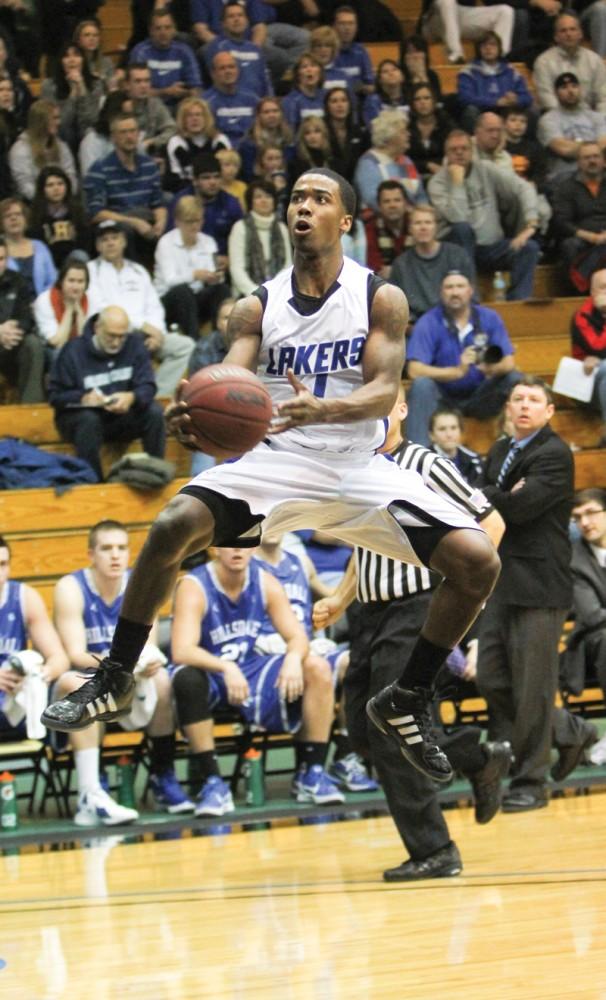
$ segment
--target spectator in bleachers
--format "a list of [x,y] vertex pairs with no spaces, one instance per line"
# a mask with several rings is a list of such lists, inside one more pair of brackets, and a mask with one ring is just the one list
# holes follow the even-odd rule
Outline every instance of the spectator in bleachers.
[[174,110],[181,99],[190,96],[200,96],[202,84],[198,65],[194,54],[189,45],[176,40],[176,25],[172,14],[164,8],[155,10],[151,15],[149,23],[149,38],[135,46],[129,57],[130,63],[145,63],[150,67],[152,78],[152,94],[162,99],[170,110]]
[[[245,196],[247,184],[239,178],[242,162],[240,154],[235,149],[218,149],[215,155],[220,165],[221,175],[221,189],[238,200],[243,210],[245,210]],[[276,150],[279,157],[279,164],[283,163],[281,149]],[[261,150],[261,162],[263,159],[264,150]],[[284,171],[284,178],[286,184],[286,175]]]
[[29,219],[29,211],[23,200],[16,198],[9,198],[0,203],[0,230],[4,235],[9,257],[8,265],[11,270],[18,271],[23,279],[27,293],[31,301],[43,291],[51,286],[55,280],[57,272],[50,252],[45,243],[37,239],[31,239],[27,234]]
[[182,332],[195,341],[200,336],[200,325],[209,321],[214,315],[222,299],[229,296],[229,289],[225,282],[225,271],[217,269],[215,262],[218,251],[215,239],[201,232],[203,217],[203,206],[199,199],[192,196],[181,197],[176,207],[175,216],[176,227],[163,235],[156,246],[154,277],[155,288],[161,298],[169,325],[176,324]]
[[110,57],[103,54],[100,22],[95,18],[81,21],[77,24],[73,36],[73,40],[83,53],[89,70],[93,77],[101,81],[106,92],[115,90],[118,85],[120,75],[117,71],[113,61]]
[[550,774],[560,782],[574,769],[584,750],[597,737],[594,726],[554,705],[558,683],[558,645],[572,597],[570,562],[569,521],[573,495],[574,461],[568,445],[548,426],[555,412],[549,388],[537,377],[525,376],[511,391],[507,405],[514,431],[513,438],[502,438],[493,445],[487,457],[484,493],[506,522],[506,530],[499,548],[502,571],[480,621],[477,682],[489,709],[489,739],[510,740],[516,765],[510,786],[503,799],[503,812],[519,812],[542,808],[548,804],[547,780],[552,739],[560,755]]
[[88,213],[92,222],[97,223],[109,220],[119,223],[132,237],[138,253],[144,257],[148,255],[147,247],[158,240],[164,231],[167,215],[161,188],[159,170],[152,158],[137,151],[139,139],[139,130],[135,114],[122,114],[112,120],[110,127],[114,151],[107,156],[95,162],[85,176],[83,183]]
[[43,385],[44,361],[44,345],[35,330],[30,304],[31,299],[25,282],[20,275],[8,269],[8,250],[4,237],[0,237],[0,371],[17,390],[20,403],[39,403],[45,400]]
[[52,684],[70,665],[58,635],[46,609],[42,596],[35,588],[11,578],[11,547],[6,539],[0,535],[0,590],[2,594],[2,603],[0,607],[0,742],[19,740],[27,737],[26,718],[15,724],[10,722],[5,713],[7,701],[19,692],[24,682],[24,673],[11,667],[11,658],[27,650],[38,652],[43,662],[39,668],[39,675],[46,684]]
[[49,66],[52,71],[56,59],[64,44],[72,37],[78,23],[83,20],[94,18],[98,10],[103,5],[104,0],[49,0],[45,0],[40,6],[40,11],[42,18],[42,32],[43,50],[47,57]]
[[588,292],[590,279],[593,272],[606,264],[606,187],[604,158],[603,151],[596,142],[580,143],[577,159],[577,173],[556,185],[553,195],[554,217],[554,227],[560,240],[559,249],[570,278],[577,289],[583,293]]
[[406,197],[404,189],[398,180],[384,180],[379,185],[377,195],[378,211],[365,221],[367,248],[367,266],[386,281],[391,279],[393,261],[403,252],[408,237],[409,223],[409,214],[412,206]]
[[376,92],[366,96],[363,105],[363,119],[368,128],[374,119],[384,110],[400,109],[403,123],[408,121],[409,103],[409,94],[404,82],[404,75],[401,68],[395,60],[389,59],[383,59],[378,65],[376,77]]
[[403,58],[402,67],[404,83],[404,92],[410,102],[413,89],[417,84],[425,83],[431,87],[438,105],[442,105],[444,101],[441,89],[440,79],[437,72],[431,68],[429,47],[425,38],[417,34],[412,34],[405,39],[403,45]]
[[37,178],[36,189],[29,213],[29,222],[28,231],[33,237],[43,241],[49,249],[56,267],[60,268],[66,258],[73,254],[86,258],[90,248],[90,228],[84,212],[80,197],[72,193],[70,177],[59,167],[50,166],[43,168]]
[[61,118],[59,107],[53,102],[41,99],[33,103],[28,112],[27,127],[11,148],[9,154],[9,165],[18,194],[29,201],[34,197],[36,179],[43,166],[50,165],[61,166],[69,176],[74,190],[78,190],[78,179],[74,159],[68,145],[58,137]]
[[338,171],[339,164],[333,157],[327,126],[322,117],[314,115],[308,115],[302,120],[296,135],[295,155],[289,165],[289,180],[292,185],[302,172],[313,167],[327,167]]
[[[310,51],[312,56],[316,58],[322,67],[324,89],[329,89],[335,86],[350,88],[350,78],[343,68],[337,66],[335,61],[339,50],[339,44],[338,37],[334,29],[326,25],[315,28],[311,31]],[[355,93],[352,88],[352,95]]]
[[505,130],[503,120],[499,114],[491,111],[480,112],[475,121],[475,126],[473,130],[473,137],[474,159],[478,161],[492,163],[495,167],[509,172],[513,171],[513,163],[511,157],[505,150]]
[[[214,328],[210,333],[198,340],[190,357],[186,378],[190,378],[195,372],[209,365],[222,363],[228,351],[227,329],[228,321],[235,302],[234,298],[226,298],[221,302],[214,318]],[[199,451],[192,452],[190,475],[193,477],[215,464],[215,458]]]
[[580,85],[575,73],[566,72],[557,76],[554,86],[558,106],[544,113],[539,120],[538,131],[538,139],[549,151],[547,180],[552,185],[576,173],[578,152],[583,142],[595,142],[603,152],[606,148],[606,113],[591,110],[582,103]]
[[[308,655],[308,640],[278,580],[253,560],[251,549],[219,548],[210,565],[197,567],[178,582],[175,593],[172,635],[172,658],[177,667],[172,676],[179,724],[189,742],[193,770],[201,787],[196,802],[196,815],[222,815],[234,809],[229,787],[221,780],[214,749],[212,712],[232,706],[249,725],[260,726],[270,732],[297,732],[297,768],[291,791],[298,801],[325,804],[342,802],[344,798],[323,769],[334,710],[333,680],[327,662]],[[268,617],[286,645],[285,653],[274,658],[254,653],[255,640]]]
[[457,78],[457,92],[460,103],[465,109],[462,124],[472,128],[479,113],[487,111],[496,111],[510,107],[529,108],[533,102],[525,79],[503,56],[501,40],[497,32],[489,31],[475,44],[476,58],[462,69]]
[[87,292],[89,281],[88,267],[84,261],[73,258],[67,258],[62,265],[54,285],[36,298],[33,306],[34,318],[38,332],[48,346],[56,352],[68,341],[81,335],[89,315],[89,306]]
[[197,156],[193,163],[193,183],[187,188],[183,189],[175,199],[171,213],[172,217],[179,198],[187,194],[195,194],[201,199],[204,209],[203,232],[216,240],[221,258],[218,266],[227,269],[227,243],[229,234],[235,222],[242,218],[243,213],[239,200],[221,189],[221,174],[220,163],[213,154],[203,153]]
[[463,416],[460,410],[447,404],[442,404],[435,409],[430,418],[429,429],[429,436],[431,443],[431,450],[442,457],[447,458],[453,463],[467,482],[472,486],[481,488],[484,478],[484,467],[482,458],[478,453],[466,447],[462,443],[464,424]]
[[216,128],[213,115],[206,101],[200,98],[186,98],[178,106],[176,117],[176,134],[170,138],[167,147],[168,175],[163,185],[170,190],[178,191],[193,180],[193,160],[201,153],[214,153],[219,150],[229,149],[231,145],[230,140]]
[[154,374],[159,397],[171,397],[187,365],[194,341],[178,332],[166,332],[164,310],[146,267],[124,257],[127,243],[124,230],[118,223],[110,219],[99,224],[96,229],[96,246],[99,256],[88,263],[90,281],[89,294],[89,312],[91,316],[119,301],[128,315],[131,329],[138,331],[149,354],[158,365]]
[[[290,69],[309,46],[309,32],[299,27],[278,21],[277,14],[273,3],[246,0],[244,4],[251,27],[251,39],[256,45],[261,46],[275,85],[279,82],[286,71]],[[223,0],[191,0],[191,11],[192,29],[199,43],[205,45],[213,41],[221,33],[221,18],[223,7]]]
[[280,101],[277,97],[266,97],[259,101],[256,107],[254,120],[240,144],[239,152],[242,157],[242,175],[246,181],[252,178],[254,165],[260,147],[271,145],[278,145],[282,150],[287,161],[293,154],[293,132],[285,118]]
[[595,382],[591,405],[601,413],[603,428],[598,447],[606,447],[606,269],[598,269],[591,275],[590,295],[573,317],[571,325],[572,357],[582,361],[584,370],[587,375],[595,373]]
[[163,8],[169,10],[173,16],[179,34],[184,37],[191,34],[191,0],[145,0],[130,0],[130,12],[132,27],[132,33],[127,45],[127,50],[131,51],[138,43],[145,40],[147,36],[150,16],[155,9]]
[[408,152],[425,183],[431,175],[437,172],[442,164],[444,156],[444,145],[447,137],[454,126],[452,119],[442,108],[438,107],[433,89],[429,84],[414,84],[411,91],[410,130],[410,144]]
[[335,69],[346,74],[349,88],[354,94],[361,95],[371,93],[374,89],[374,72],[368,51],[364,45],[356,41],[359,26],[357,12],[352,6],[345,4],[339,4],[334,11],[333,22],[333,28],[337,35],[339,46],[334,62]]
[[[54,615],[58,631],[69,657],[70,667],[57,684],[57,691],[64,695],[80,688],[98,667],[100,657],[107,653],[117,623],[122,597],[128,576],[129,540],[126,528],[116,520],[102,520],[90,530],[88,545],[89,566],[62,577],[56,584],[54,595]],[[134,709],[118,723],[126,731],[145,730],[150,741],[150,786],[157,806],[171,814],[193,811],[193,806],[178,783],[174,769],[175,745],[175,727],[169,675],[165,668],[166,658],[155,644],[157,625],[153,632],[136,668],[136,693]],[[83,731],[70,734],[78,792],[78,803],[74,821],[77,826],[113,825],[131,822],[138,818],[138,811],[115,802],[100,783],[100,748],[103,736],[103,726],[96,724]]]
[[8,159],[9,150],[16,140],[21,129],[17,121],[14,88],[10,77],[6,74],[0,74],[0,197],[4,198],[10,195],[14,187]]
[[78,162],[81,176],[83,177],[87,174],[93,163],[107,156],[115,150],[110,134],[111,122],[122,114],[133,114],[133,106],[129,95],[120,90],[111,92],[105,100],[95,123],[88,131],[80,144],[78,152]]
[[249,295],[261,284],[292,263],[292,252],[287,229],[284,223],[279,221],[276,215],[277,196],[274,186],[262,180],[254,180],[249,184],[246,194],[247,214],[234,225],[229,236],[228,248],[229,266],[233,292],[236,297]]
[[324,112],[324,93],[323,86],[324,80],[322,66],[318,59],[310,53],[304,53],[296,63],[293,70],[293,87],[282,100],[282,112],[293,133],[297,132],[303,118],[309,115],[317,115],[322,116]]
[[219,51],[214,56],[211,63],[211,73],[213,86],[204,93],[204,97],[213,113],[217,127],[229,140],[236,149],[253,122],[255,109],[258,101],[258,95],[240,85],[240,73],[238,65],[233,55],[226,51]]
[[207,70],[210,71],[215,54],[219,52],[229,52],[237,62],[239,70],[238,84],[240,89],[257,94],[257,98],[273,94],[273,87],[261,48],[250,40],[250,26],[245,7],[237,0],[228,0],[224,4],[221,16],[221,32],[210,42],[204,46],[203,55]]
[[93,77],[82,52],[76,44],[68,43],[61,52],[53,76],[42,81],[41,97],[56,104],[60,111],[61,120],[59,134],[72,151],[76,151],[88,128],[94,126],[105,94],[103,83],[97,78]]
[[572,520],[579,527],[580,537],[572,542],[571,572],[572,570],[574,629],[566,635],[566,649],[562,655],[560,671],[564,687],[574,694],[580,694],[595,678],[606,696],[606,490],[594,487],[582,490],[575,494],[572,511]]
[[439,298],[442,281],[451,272],[457,272],[462,274],[472,283],[475,275],[475,267],[463,248],[448,242],[442,242],[437,239],[437,214],[435,208],[430,204],[413,207],[410,211],[408,225],[412,245],[394,260],[392,267],[390,281],[402,289],[407,294],[410,313],[410,321],[414,323],[418,318],[431,309]]
[[544,193],[546,173],[547,154],[543,146],[534,138],[528,136],[529,114],[525,109],[511,108],[505,111],[503,118],[505,130],[505,150],[511,155],[513,168],[520,178],[533,182],[540,193]]
[[473,2],[469,3],[460,3],[455,0],[423,0],[421,20],[423,34],[431,42],[440,41],[446,46],[448,63],[459,64],[465,63],[461,40],[468,39],[474,40],[491,30],[497,34],[501,42],[502,52],[506,55],[510,53],[514,21],[514,10],[509,4],[477,5]]
[[[502,170],[492,164],[474,161],[471,137],[466,132],[454,130],[445,143],[446,164],[429,180],[428,190],[432,202],[437,209],[449,240],[462,246],[480,269],[510,269],[511,281],[507,296],[511,300],[529,298],[532,294],[534,274],[540,251],[533,237],[540,225],[536,191],[512,172]],[[505,227],[516,234],[506,238]]]
[[139,129],[139,151],[154,156],[163,155],[169,141],[176,131],[176,123],[166,105],[160,98],[152,95],[152,78],[150,68],[144,63],[139,64],[131,62],[126,69],[124,88],[132,103],[131,112],[135,115]]
[[335,163],[338,163],[338,172],[351,182],[358,159],[369,147],[369,137],[366,129],[357,123],[350,91],[346,88],[337,86],[332,88],[325,93],[324,100],[324,118],[328,132],[332,156]]
[[[253,171],[253,179],[261,179],[273,184],[276,189],[280,217],[285,217],[288,196],[289,192],[287,163],[281,146],[272,144],[266,146],[258,147],[257,155],[255,159]],[[243,198],[246,188],[244,184]]]
[[36,79],[39,75],[39,69],[42,46],[41,29],[40,4],[39,0],[5,0],[0,7],[0,33],[9,44],[10,48],[14,50],[14,58],[10,58],[14,65],[18,62],[28,76]]
[[606,5],[600,0],[575,0],[575,12],[580,15],[582,25],[591,42],[591,47],[602,59],[606,58]]
[[144,449],[151,457],[164,458],[165,432],[162,406],[154,400],[156,385],[149,354],[141,338],[134,332],[126,311],[121,306],[110,306],[95,315],[91,305],[91,318],[87,320],[81,335],[67,342],[61,349],[52,367],[49,388],[49,401],[54,408],[56,425],[63,440],[73,443],[78,457],[88,462],[100,483],[103,479],[100,457],[101,445],[107,441],[130,442],[140,438]]
[[20,132],[25,126],[29,109],[32,103],[32,95],[21,75],[14,61],[10,57],[4,40],[0,35],[0,77],[7,77],[11,80],[13,88],[13,112]]
[[573,73],[580,83],[582,100],[585,105],[597,111],[606,112],[606,68],[602,59],[598,54],[583,45],[583,34],[579,19],[574,13],[568,11],[557,16],[554,27],[554,44],[536,59],[533,69],[536,97],[541,108],[546,110],[559,107],[554,87],[556,79],[563,73]]
[[355,169],[354,182],[360,201],[362,210],[369,209],[376,212],[378,187],[382,180],[395,179],[400,181],[410,202],[416,204],[428,201],[423,183],[414,163],[406,154],[410,139],[407,123],[397,110],[387,110],[382,112],[371,122],[371,148],[361,156]]
[[408,376],[413,380],[409,392],[409,412],[407,430],[410,440],[429,447],[429,420],[436,408],[445,401],[457,407],[465,415],[483,418],[496,416],[502,409],[511,388],[521,377],[514,367],[513,347],[502,319],[496,311],[473,303],[473,286],[463,274],[450,273],[442,281],[439,303],[415,322],[407,347]]

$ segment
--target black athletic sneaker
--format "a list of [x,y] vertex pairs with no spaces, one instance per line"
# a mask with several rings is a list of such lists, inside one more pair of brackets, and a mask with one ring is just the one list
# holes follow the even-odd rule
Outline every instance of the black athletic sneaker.
[[442,783],[448,783],[453,777],[453,772],[448,759],[436,743],[433,731],[430,701],[427,693],[420,689],[405,690],[398,687],[397,696],[398,704],[394,704],[393,695],[396,685],[392,684],[370,699],[366,706],[366,713],[379,730],[396,741],[403,756],[418,770],[432,780]]
[[484,745],[489,757],[483,768],[468,777],[473,788],[475,803],[475,819],[478,824],[487,824],[495,815],[501,806],[502,796],[501,781],[508,774],[513,758],[511,747],[508,742],[489,742]]
[[463,867],[459,851],[452,840],[448,845],[421,861],[409,860],[394,868],[384,871],[383,879],[388,882],[410,881],[455,876],[460,874]]
[[67,732],[86,728],[94,722],[108,722],[127,714],[131,711],[135,681],[132,673],[122,669],[122,665],[105,658],[100,663],[92,678],[81,687],[64,698],[47,706],[41,717],[41,722],[49,729]]

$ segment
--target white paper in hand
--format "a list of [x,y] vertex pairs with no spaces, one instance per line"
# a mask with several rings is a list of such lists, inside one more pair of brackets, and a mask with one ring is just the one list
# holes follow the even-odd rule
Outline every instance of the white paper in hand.
[[595,381],[595,370],[589,375],[585,374],[582,361],[568,357],[562,357],[557,370],[553,384],[553,391],[587,403],[592,399]]

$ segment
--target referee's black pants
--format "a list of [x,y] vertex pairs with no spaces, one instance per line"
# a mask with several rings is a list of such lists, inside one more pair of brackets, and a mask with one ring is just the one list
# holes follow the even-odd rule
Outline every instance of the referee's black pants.
[[[422,593],[386,602],[353,603],[348,610],[350,641],[350,664],[344,680],[345,711],[350,740],[357,753],[373,762],[380,780],[394,821],[411,858],[419,862],[449,844],[450,836],[438,799],[435,785],[406,761],[393,741],[382,734],[368,719],[364,708],[368,699],[400,676],[425,620],[432,593]],[[470,774],[484,767],[485,758],[480,746],[480,728],[466,725],[441,738],[440,742],[455,769]]]

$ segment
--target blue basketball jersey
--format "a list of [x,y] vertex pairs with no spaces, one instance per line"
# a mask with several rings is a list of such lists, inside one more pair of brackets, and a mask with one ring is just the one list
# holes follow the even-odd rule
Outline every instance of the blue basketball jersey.
[[16,581],[8,580],[2,590],[0,608],[0,666],[6,661],[9,656],[27,648],[28,641],[23,604],[24,598],[24,589],[22,584]]
[[129,573],[124,574],[119,594],[111,604],[106,604],[97,591],[91,570],[87,568],[77,571],[72,574],[80,589],[83,597],[84,609],[83,618],[85,627],[87,652],[100,655],[105,655],[110,647],[117,622],[125,588]]
[[[257,563],[264,569],[278,579],[286,593],[294,613],[303,626],[308,636],[312,635],[312,597],[308,578],[301,560],[293,553],[283,549],[281,562],[276,566],[265,561],[260,556],[255,556],[252,561]],[[261,630],[261,634],[271,634],[276,632],[272,622],[267,616]]]
[[248,565],[244,587],[235,602],[224,592],[212,563],[195,568],[188,576],[196,580],[206,595],[207,607],[201,626],[199,645],[217,657],[232,660],[243,670],[246,660],[252,656],[255,643],[267,614],[261,567],[253,561]]

